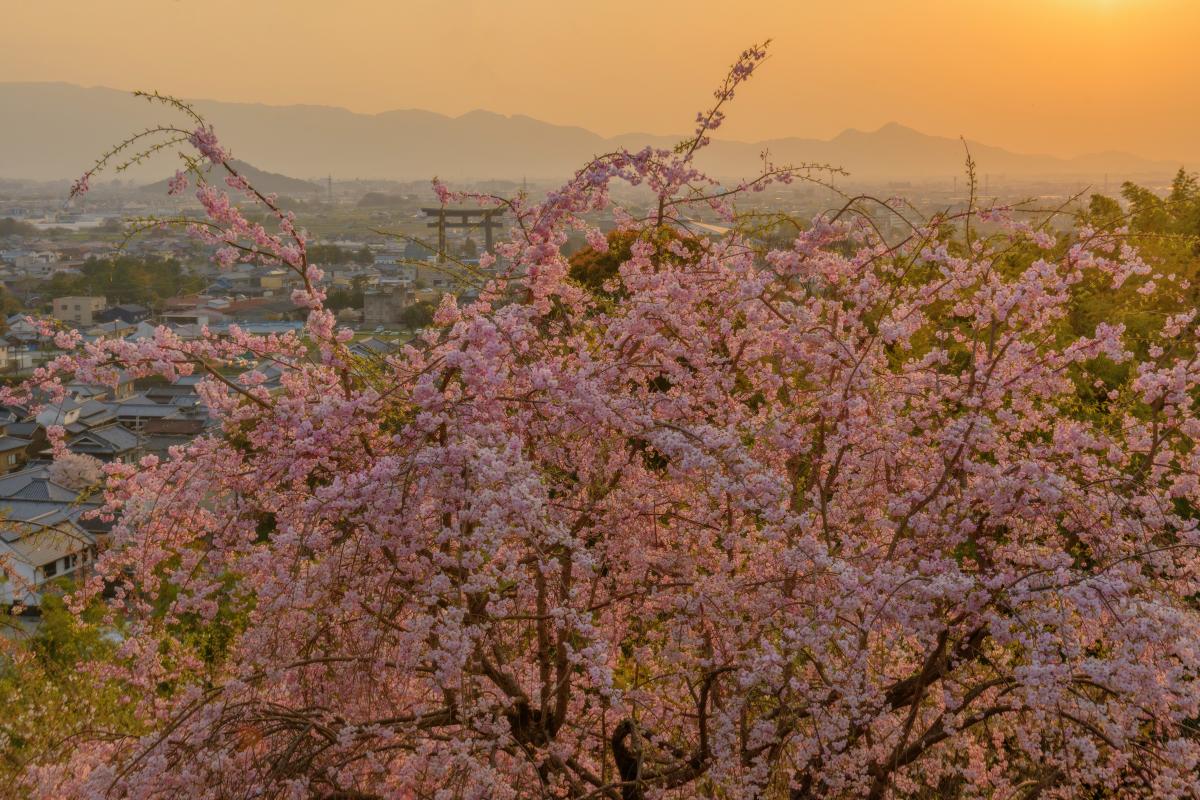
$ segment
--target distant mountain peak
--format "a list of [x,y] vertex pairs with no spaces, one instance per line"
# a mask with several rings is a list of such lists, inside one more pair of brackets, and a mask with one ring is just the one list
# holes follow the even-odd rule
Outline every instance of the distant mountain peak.
[[895,121],[890,121],[879,127],[874,133],[878,135],[889,135],[900,134],[914,136],[925,136],[927,135],[911,127]]
[[[476,109],[457,117],[416,109],[364,114],[330,106],[272,105],[196,100],[193,105],[213,123],[219,135],[235,155],[290,182],[286,175],[332,175],[337,179],[359,178],[424,179],[437,175],[448,181],[567,177],[594,155],[619,147],[672,146],[685,137],[638,134],[604,137],[583,128],[553,124],[527,116]],[[0,128],[0,177],[55,181],[79,174],[101,153],[134,130],[172,120],[170,110],[140,102],[127,92],[59,83],[0,83],[0,110],[6,122]],[[716,178],[745,177],[758,173],[764,148],[779,162],[834,164],[848,170],[854,180],[909,178],[948,179],[963,172],[963,145],[957,138],[930,136],[893,120],[873,131],[849,129],[828,140],[791,137],[758,143],[717,139],[700,155],[700,165]],[[1109,176],[1112,181],[1172,175],[1180,163],[1154,161],[1122,153],[1103,153],[1071,158],[1021,154],[973,142],[970,148],[982,173],[1012,176]],[[136,180],[155,180],[171,173],[176,166],[171,159],[160,159],[128,176]],[[295,185],[280,191],[294,194],[303,188]]]
[[830,141],[840,141],[877,138],[886,138],[890,139],[905,138],[913,139],[930,138],[942,138],[940,137],[932,137],[915,129],[892,120],[871,131],[866,131],[856,128],[847,128],[837,135]]
[[478,119],[497,120],[509,119],[510,117],[500,113],[485,109],[476,108],[468,111],[458,116],[457,119],[464,120]]

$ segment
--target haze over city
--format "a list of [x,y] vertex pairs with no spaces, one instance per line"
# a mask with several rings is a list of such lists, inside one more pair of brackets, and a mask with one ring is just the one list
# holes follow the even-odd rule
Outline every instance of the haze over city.
[[[1190,0],[956,0],[749,3],[611,0],[599,14],[593,4],[535,0],[455,2],[453,14],[438,0],[379,4],[368,0],[210,0],[17,1],[5,3],[0,73],[3,81],[57,81],[122,89],[154,89],[182,97],[256,103],[329,105],[367,113],[416,108],[451,115],[482,109],[586,128],[603,136],[637,132],[673,135],[684,132],[732,50],[771,36],[776,42],[769,69],[745,91],[721,136],[746,142],[785,137],[829,138],[848,128],[872,130],[893,121],[928,134],[979,141],[1022,152],[1072,156],[1117,149],[1149,158],[1199,162],[1200,64],[1193,51],[1200,32],[1200,5]],[[227,20],[241,19],[239,33],[228,29]]]

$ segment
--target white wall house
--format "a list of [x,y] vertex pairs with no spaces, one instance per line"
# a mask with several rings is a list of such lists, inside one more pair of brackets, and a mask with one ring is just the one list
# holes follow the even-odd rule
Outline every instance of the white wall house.
[[48,466],[41,465],[0,477],[0,605],[37,606],[47,585],[63,577],[78,577],[92,566],[96,555],[96,535],[84,528],[80,515],[97,506],[95,502],[81,500],[78,492],[52,480]]
[[44,427],[56,425],[66,426],[74,424],[79,418],[82,405],[80,401],[73,399],[64,399],[62,402],[46,406],[35,417],[36,421]]
[[92,565],[96,551],[94,538],[74,521],[60,514],[56,520],[50,514],[45,522],[34,521],[24,522],[5,520],[0,529],[0,605],[20,604],[27,606],[38,606],[42,592],[48,583],[64,577],[77,576]]

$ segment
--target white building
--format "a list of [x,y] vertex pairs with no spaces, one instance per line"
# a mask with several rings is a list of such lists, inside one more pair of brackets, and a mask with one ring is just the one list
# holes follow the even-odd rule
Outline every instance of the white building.
[[0,604],[37,606],[47,583],[65,577],[77,577],[92,564],[96,555],[96,537],[82,526],[80,516],[96,504],[78,502],[79,493],[49,479],[47,466],[40,466],[0,477],[0,510],[4,511],[0,524]]
[[106,301],[105,297],[83,296],[69,296],[52,299],[52,316],[56,319],[82,327],[89,327],[95,324],[94,315],[106,308]]

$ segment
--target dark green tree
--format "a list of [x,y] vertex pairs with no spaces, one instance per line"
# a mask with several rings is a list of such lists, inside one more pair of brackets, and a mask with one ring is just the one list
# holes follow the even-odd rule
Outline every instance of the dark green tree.
[[402,310],[400,316],[400,321],[406,328],[413,330],[425,327],[432,322],[434,309],[433,304],[426,301],[422,301],[413,304]]

